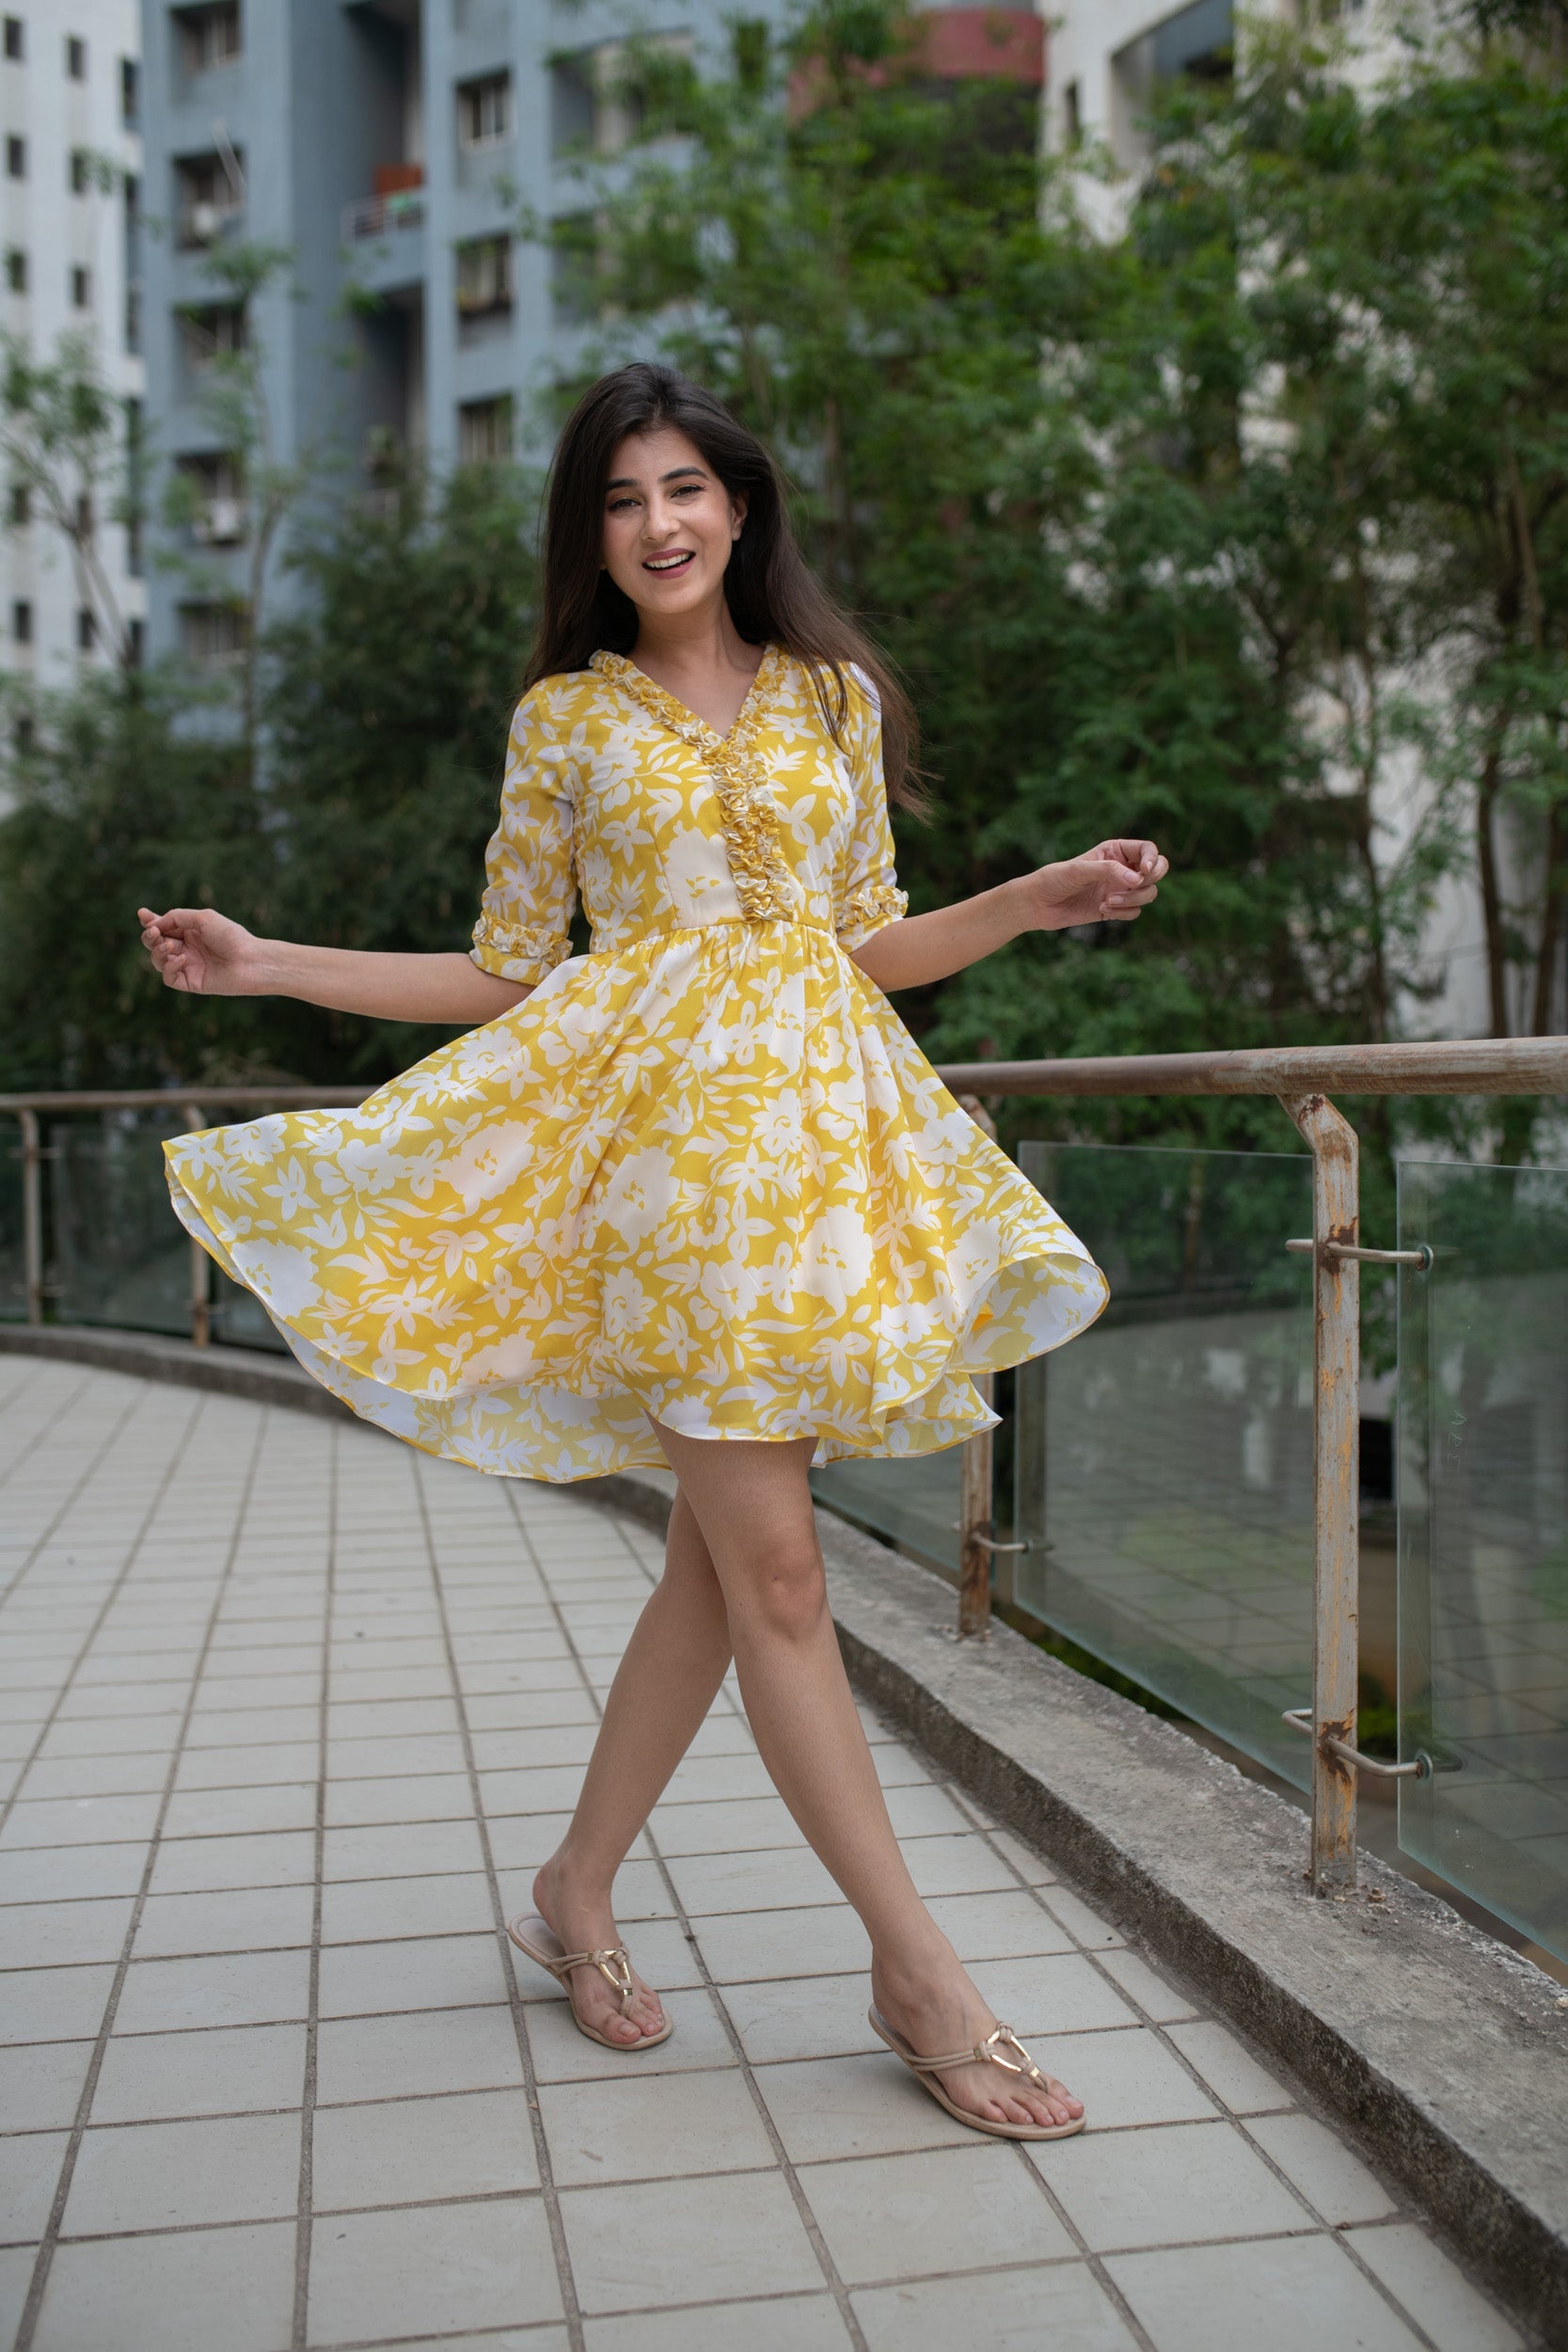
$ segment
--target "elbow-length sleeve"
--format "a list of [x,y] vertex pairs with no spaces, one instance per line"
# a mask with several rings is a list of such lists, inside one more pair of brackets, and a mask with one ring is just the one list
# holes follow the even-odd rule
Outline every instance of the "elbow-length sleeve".
[[499,822],[486,852],[486,883],[469,953],[479,967],[515,983],[536,984],[571,953],[569,928],[576,892],[573,853],[575,775],[572,761],[551,726],[545,689],[534,688],[516,707],[510,735]]
[[905,914],[909,899],[897,884],[883,770],[881,719],[879,700],[870,680],[857,668],[849,673],[849,706],[846,732],[855,796],[855,811],[849,845],[835,895],[834,926],[839,945],[849,952]]

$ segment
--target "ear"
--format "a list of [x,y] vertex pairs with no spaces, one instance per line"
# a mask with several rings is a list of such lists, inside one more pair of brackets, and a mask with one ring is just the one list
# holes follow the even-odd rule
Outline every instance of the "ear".
[[739,538],[748,513],[748,502],[742,494],[732,494],[730,501],[732,519],[732,542]]

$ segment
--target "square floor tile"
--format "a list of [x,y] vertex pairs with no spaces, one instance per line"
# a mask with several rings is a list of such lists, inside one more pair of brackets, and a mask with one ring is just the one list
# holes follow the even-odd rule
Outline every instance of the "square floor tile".
[[474,1871],[483,1867],[483,1858],[478,1831],[471,1818],[330,1829],[325,1833],[323,1875],[328,1882]]
[[668,1787],[663,1803],[670,1804],[768,1796],[778,1793],[759,1756],[752,1752],[727,1756],[689,1755],[677,1768]]
[[648,2074],[736,2066],[737,2060],[712,1995],[701,1988],[676,1991],[661,1988],[663,2006],[675,2029],[667,2041],[647,2050],[607,2049],[577,2031],[564,1994],[528,2001],[527,2026],[536,2077],[540,2082],[578,2082],[624,2074]]
[[740,2345],[748,2352],[846,2352],[851,2341],[833,2297],[823,2292],[816,2296],[802,2295],[588,2320],[585,2330],[586,2352],[736,2352]]
[[1169,2041],[1188,2059],[1226,2106],[1241,2116],[1291,2108],[1295,2103],[1290,2090],[1246,2050],[1234,2035],[1216,2022],[1202,2020],[1191,2023],[1176,2023],[1167,2028]]
[[7,2129],[18,2132],[72,2125],[95,2044],[89,2041],[0,2047],[0,2116],[4,2116]]
[[934,1920],[953,1943],[958,1958],[966,1963],[1071,1951],[1072,1937],[1031,1893],[1015,1887],[1001,1891],[938,1898],[928,1905]]
[[150,1889],[154,1894],[207,1892],[313,1883],[316,1873],[314,1835],[308,1832],[187,1838],[162,1842],[158,1851]]
[[1034,1851],[1007,1831],[992,1826],[989,1833],[991,1841],[1020,1878],[1028,1885],[1044,1885],[1054,1882],[1055,1872],[1050,1861]]
[[801,1846],[738,1853],[705,1853],[672,1857],[667,1866],[678,1897],[689,1916],[831,1904],[839,1893],[830,1874],[808,1847]]
[[1154,2024],[1166,2024],[1196,2019],[1200,2010],[1132,1949],[1122,1947],[1104,1952],[1100,1964],[1124,1993]]
[[[0,2139],[0,2238],[35,2241],[43,2236],[70,2135],[65,2132],[34,2132],[18,2129]],[[0,2341],[8,2340],[4,2322],[0,2317]]]
[[151,1837],[162,1798],[156,1789],[134,1794],[105,1794],[18,1802],[13,1807],[4,1831],[0,1831],[0,1851],[108,1844],[128,1839],[143,1842]]
[[697,1941],[716,1983],[777,1979],[787,1976],[864,1974],[870,1966],[870,1942],[856,1914],[846,1904],[714,1915],[695,1921]]
[[788,2155],[798,2164],[974,2143],[973,2132],[948,2116],[890,2053],[828,2060],[789,2062],[759,2068],[756,2079]]
[[397,1877],[326,1884],[322,1891],[322,1931],[324,1945],[482,1931],[493,1926],[489,1883],[481,1872],[406,1878]]
[[868,1981],[863,1972],[736,1983],[724,1988],[723,1998],[751,2063],[757,2065],[879,2051],[882,2046],[868,2022]]
[[[1011,2262],[1053,2260],[1073,2254],[1073,2243],[1012,2147],[976,2145],[807,2167],[800,2179],[841,2276],[849,2284],[993,2268]],[[975,2318],[982,2322],[984,2287],[976,2283]]]
[[1415,2352],[1418,2341],[1331,2237],[1319,2234],[1301,2239],[1177,2249],[1111,2257],[1106,2269],[1160,2352],[1321,2352],[1327,2344],[1355,2347],[1355,2352]]
[[0,1974],[0,2041],[7,2042],[37,2042],[97,2037],[116,1969],[107,1963],[88,1966],[61,1966],[12,1969]]
[[774,1796],[723,1801],[709,1801],[657,1806],[649,1826],[657,1850],[667,1857],[715,1854],[762,1849],[802,1848],[805,1843],[782,1799]]
[[323,2019],[495,2003],[508,1998],[505,1964],[493,1931],[328,1947],[321,1956],[320,2013]]
[[115,1844],[11,1851],[0,1856],[0,1905],[134,1896],[141,1885],[148,1852],[144,1844]]
[[514,2090],[506,2090],[317,2109],[314,2121],[313,2201],[318,2215],[343,2208],[420,2203],[531,2190],[539,2185],[533,2140],[526,2107]]
[[1023,2038],[1126,2026],[1135,2023],[1134,2012],[1087,1958],[1072,1953],[1018,1960],[976,1962],[969,1968],[972,1979],[996,2015]]
[[1418,2225],[1407,2223],[1349,2231],[1344,2238],[1441,2352],[1524,2352],[1525,2339]]
[[1315,2118],[1299,2111],[1255,2118],[1248,2126],[1250,2137],[1287,2176],[1324,2220],[1334,2227],[1378,2220],[1396,2212],[1395,2204],[1375,2176],[1335,2132]]
[[309,2014],[309,1958],[307,1950],[293,1949],[135,1961],[127,1971],[114,2026],[116,2036],[197,2027],[252,2026],[303,2019]]
[[562,2191],[561,2209],[580,2301],[585,2313],[636,2312],[689,2301],[692,2280],[699,2279],[714,2301],[748,2293],[759,2296],[820,2291],[823,2277],[787,2185],[775,2169],[691,2181],[676,2179]]
[[1069,2352],[1134,2352],[1135,2341],[1111,2300],[1083,2263],[1062,2263],[1042,2267],[905,2284],[856,2293],[851,2300],[870,2352],[952,2352],[957,2345],[983,2346],[983,2352],[1044,2352],[1045,2346]]
[[294,2265],[294,2224],[291,2221],[60,2246],[52,2267],[35,2343],[37,2352],[277,2352],[290,2342]]
[[278,2025],[112,2038],[106,2048],[90,2116],[94,2123],[230,2114],[299,2106],[303,2093],[306,2038],[304,2026]]
[[1093,2134],[1060,2143],[1030,2143],[1028,2152],[1092,2251],[1168,2245],[1311,2229],[1313,2219],[1230,2124],[1217,2122],[1177,2124],[1163,2129]]
[[461,1738],[455,1733],[397,1739],[374,1738],[335,1739],[326,1743],[326,1767],[330,1780],[433,1774],[460,1774],[467,1778],[467,1760]]
[[329,1780],[325,1792],[325,1819],[328,1830],[395,1823],[472,1819],[471,1787],[466,1772]]
[[144,1905],[133,1953],[135,1960],[230,1951],[242,1952],[309,1944],[314,1908],[314,1886],[307,1885],[201,1894],[150,1896]]
[[522,2064],[511,2010],[500,2006],[404,2012],[397,2015],[323,2021],[318,2033],[318,2100],[323,2105],[482,2089],[519,2087],[523,2080]]
[[1084,2102],[1094,2132],[1213,2119],[1218,2112],[1214,2102],[1150,2027],[1137,2026],[1075,2034],[1049,2034],[1037,2045],[1037,2055]]
[[562,2186],[705,2172],[729,2172],[773,2164],[772,2145],[739,2070],[733,2068],[657,2076],[624,2076],[541,2088],[540,2104],[556,2180]]
[[0,1908],[0,1969],[47,1969],[100,1960],[118,1960],[124,1947],[124,1932],[132,1922],[132,1896],[112,1896],[96,1903],[18,1903]]
[[301,2147],[301,2116],[284,2113],[90,2129],[83,2135],[63,2223],[63,2235],[70,2237],[212,2223],[262,2220],[294,2215],[298,2200]]
[[1066,1887],[1056,1884],[1042,1899],[1047,1908],[1069,1932],[1080,1947],[1098,1951],[1125,1947],[1126,1939],[1118,1929]]
[[186,1749],[182,1755],[175,1775],[176,1792],[292,1783],[312,1780],[319,1768],[319,1749],[314,1740],[277,1743],[272,1742],[220,1748]]
[[166,1838],[242,1833],[314,1830],[318,1792],[313,1780],[258,1787],[231,1787],[216,1789],[187,1789],[174,1793],[163,1826]]
[[467,2330],[557,2318],[562,2308],[547,2220],[537,2196],[326,2217],[317,2219],[312,2234],[309,2302],[309,2344],[314,2347],[436,2332],[439,2340],[462,2339]]

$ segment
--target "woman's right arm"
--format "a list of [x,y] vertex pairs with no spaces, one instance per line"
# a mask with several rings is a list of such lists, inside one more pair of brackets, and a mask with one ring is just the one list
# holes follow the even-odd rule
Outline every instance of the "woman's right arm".
[[213,910],[177,909],[162,914],[141,908],[142,941],[166,986],[187,993],[230,995],[284,995],[344,1012],[397,1021],[475,1025],[496,1019],[530,994],[530,986],[497,977],[463,953],[384,953],[337,949],[261,938]]

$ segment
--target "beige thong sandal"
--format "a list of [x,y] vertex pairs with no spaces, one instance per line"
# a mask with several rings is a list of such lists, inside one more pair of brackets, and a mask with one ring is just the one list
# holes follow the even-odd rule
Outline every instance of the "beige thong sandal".
[[957,2105],[935,2077],[941,2072],[974,2062],[994,2065],[1013,2076],[1024,2078],[1033,2089],[1049,2093],[1053,2087],[1011,2028],[1000,2023],[977,2044],[942,2057],[922,2057],[880,2014],[874,2005],[867,2013],[874,2031],[914,2074],[925,2090],[956,2120],[982,2133],[1015,2140],[1053,2140],[1072,2136],[1084,2130],[1087,2115],[1059,2125],[1028,2125],[989,2121]]
[[622,1946],[571,1954],[565,1952],[555,1933],[541,1917],[523,1915],[508,1924],[508,1936],[526,1955],[564,1987],[578,2030],[589,2039],[608,2048],[631,2054],[664,2042],[673,2031],[673,2022],[667,2015],[661,2029],[630,2043],[615,2041],[582,2020],[571,1996],[571,1975],[580,1966],[594,1966],[620,1997],[622,2017],[627,2016],[635,1989],[626,1950]]

